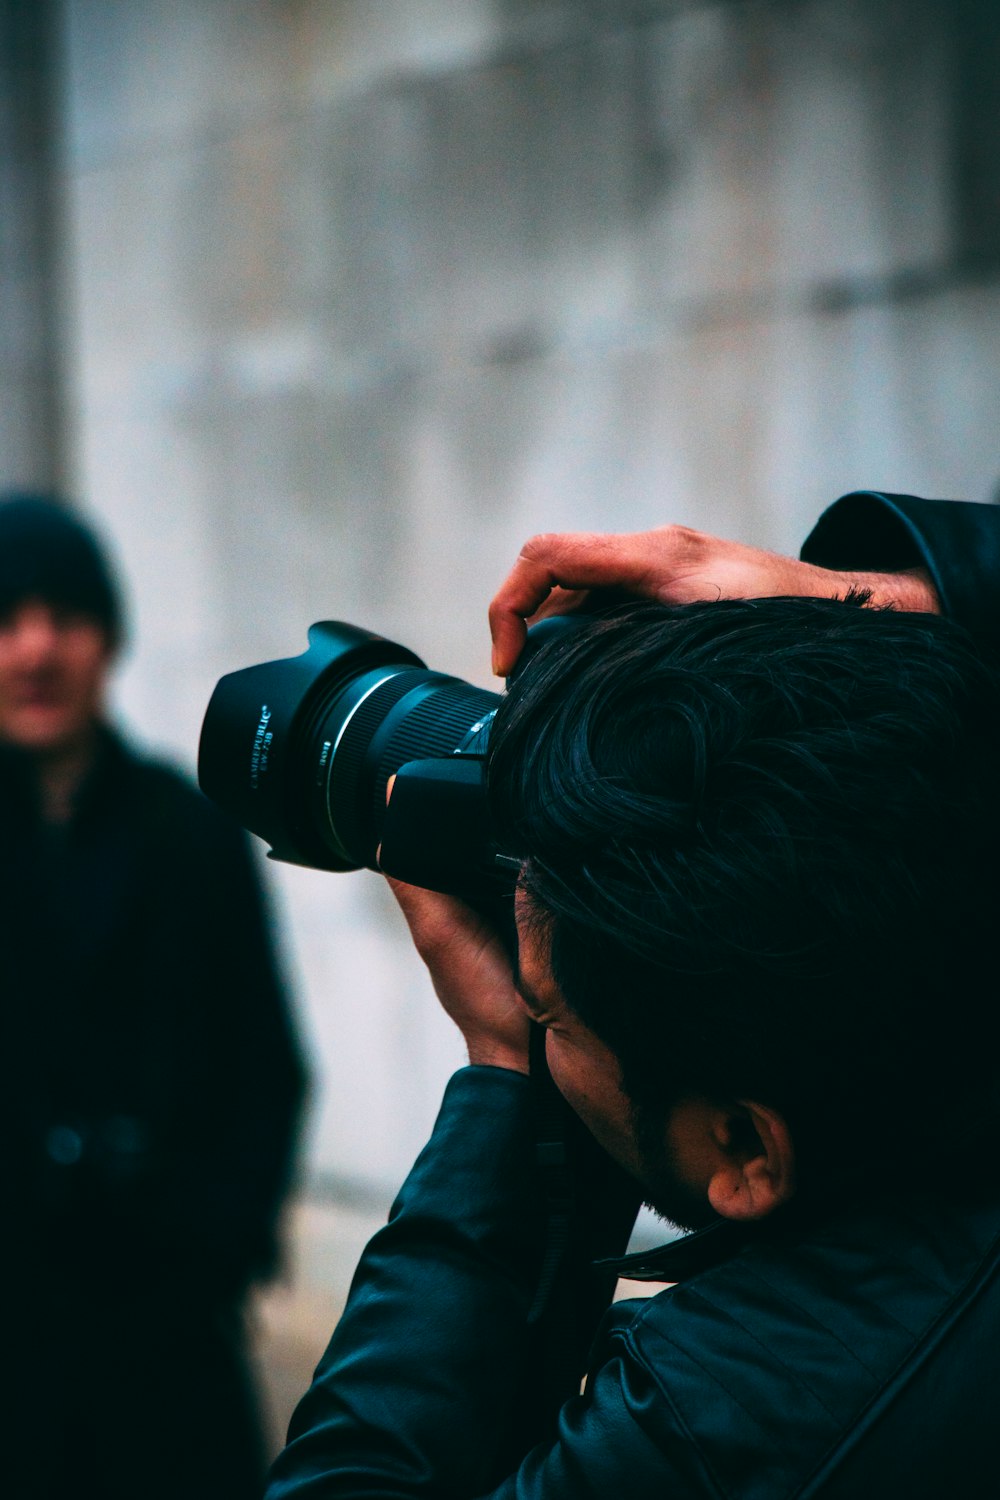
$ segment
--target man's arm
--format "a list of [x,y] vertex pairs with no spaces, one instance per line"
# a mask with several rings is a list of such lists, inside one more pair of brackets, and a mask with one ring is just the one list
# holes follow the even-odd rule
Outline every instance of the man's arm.
[[[610,1299],[613,1277],[590,1270],[592,1258],[622,1251],[636,1204],[619,1182],[602,1183],[600,1167],[588,1174],[587,1193],[578,1195],[568,1256],[561,1267],[554,1297],[541,1320],[530,1320],[543,1258],[545,1205],[535,1154],[531,1082],[522,1074],[495,1068],[468,1068],[455,1075],[448,1088],[434,1134],[393,1206],[390,1222],[365,1249],[342,1317],[310,1389],[293,1416],[288,1445],[274,1466],[267,1500],[301,1500],[314,1496],[471,1500],[501,1490],[534,1446],[554,1442],[558,1411],[577,1391],[591,1340]],[[558,1390],[548,1377],[551,1334],[571,1345],[561,1351],[573,1373]]]
[[842,497],[823,514],[795,559],[674,525],[628,534],[573,533],[540,535],[529,539],[490,605],[495,671],[500,676],[509,674],[524,643],[527,621],[578,608],[595,589],[679,604],[714,598],[793,596],[842,597],[852,590],[868,591],[873,605],[946,614],[964,624],[985,646],[1000,647],[1000,507],[860,490]]
[[526,1075],[528,1023],[515,993],[509,959],[487,926],[458,901],[396,885],[396,892],[445,1008],[463,1031],[475,1065],[459,1072],[449,1085],[435,1131],[398,1197],[388,1224],[366,1248],[347,1305],[310,1389],[292,1420],[288,1446],[275,1465],[268,1500],[299,1500],[308,1496],[479,1497],[503,1485],[534,1446],[553,1442],[559,1408],[578,1391],[593,1336],[612,1296],[614,1273],[593,1270],[593,1261],[624,1250],[638,1204],[638,1189],[599,1149],[562,1101],[569,1186],[567,1238],[555,1268],[550,1262],[548,1164],[538,1148],[541,1100],[539,1081]]
[[[803,545],[803,562],[834,570],[848,567],[897,577],[902,570],[922,575],[931,582],[941,612],[966,626],[982,645],[1000,650],[1000,506],[929,499],[871,491],[859,491],[844,496],[827,509]],[[901,608],[923,607],[902,603]]]
[[[874,605],[891,605],[905,610],[941,611],[933,579],[921,554],[912,553],[909,563],[888,569],[864,566],[865,547],[856,547],[858,562],[848,566],[849,546],[835,568],[828,564],[824,547],[803,561],[673,525],[644,532],[621,534],[577,533],[539,535],[529,540],[490,605],[490,622],[494,646],[493,665],[497,675],[509,675],[523,645],[528,621],[578,608],[593,591],[609,591],[676,604],[724,598],[787,596],[843,597],[853,590],[869,591]],[[995,530],[1000,552],[1000,516],[997,512]]]

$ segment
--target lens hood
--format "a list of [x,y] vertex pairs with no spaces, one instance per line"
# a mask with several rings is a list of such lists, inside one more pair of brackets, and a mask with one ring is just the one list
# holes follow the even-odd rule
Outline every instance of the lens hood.
[[321,781],[324,767],[322,743],[316,757],[311,756],[311,730],[346,687],[371,680],[374,685],[402,670],[421,669],[425,664],[414,653],[372,632],[342,622],[324,621],[309,627],[309,648],[299,656],[253,666],[225,675],[216,686],[206,713],[199,745],[198,776],[202,790],[246,828],[268,842],[276,859],[331,870],[356,869],[357,863],[341,856],[324,841],[310,812],[312,794]]

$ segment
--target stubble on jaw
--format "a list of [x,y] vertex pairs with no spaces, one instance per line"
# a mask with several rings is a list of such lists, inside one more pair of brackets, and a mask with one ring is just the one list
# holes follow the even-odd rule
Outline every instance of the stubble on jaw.
[[630,1108],[633,1127],[641,1168],[640,1185],[644,1195],[645,1206],[667,1223],[685,1232],[697,1231],[716,1221],[717,1217],[705,1194],[690,1186],[684,1178],[669,1138],[668,1127],[671,1109],[653,1111],[632,1101]]

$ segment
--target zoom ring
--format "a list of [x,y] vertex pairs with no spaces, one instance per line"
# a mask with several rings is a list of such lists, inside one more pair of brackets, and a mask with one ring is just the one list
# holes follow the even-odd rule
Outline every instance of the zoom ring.
[[446,681],[405,716],[389,739],[380,757],[373,788],[372,816],[374,828],[380,832],[384,813],[386,787],[389,777],[410,760],[445,756],[454,752],[474,723],[497,707],[498,694],[470,686],[459,680]]

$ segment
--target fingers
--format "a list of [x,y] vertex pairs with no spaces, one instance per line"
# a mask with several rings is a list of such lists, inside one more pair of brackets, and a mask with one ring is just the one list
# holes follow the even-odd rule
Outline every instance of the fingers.
[[[651,568],[649,533],[618,534],[568,533],[539,535],[530,539],[490,605],[489,615],[493,646],[493,671],[500,676],[510,673],[524,644],[527,622],[545,605],[544,613],[558,612],[548,602],[555,591],[575,591],[617,586],[640,594],[647,590]],[[579,594],[563,599],[563,605],[579,603]]]

